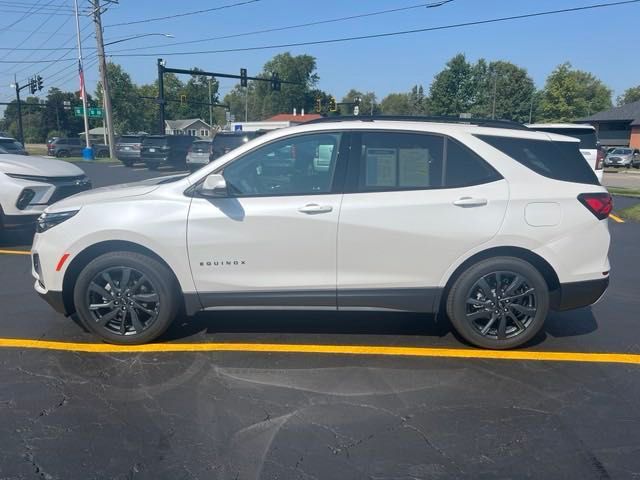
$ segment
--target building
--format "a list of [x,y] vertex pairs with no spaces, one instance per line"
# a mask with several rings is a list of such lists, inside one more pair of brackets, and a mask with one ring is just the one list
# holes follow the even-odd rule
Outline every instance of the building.
[[600,143],[604,146],[622,146],[636,148],[640,148],[640,101],[636,101],[622,106],[613,108],[579,120],[578,123],[588,123],[592,125],[596,128]]
[[[91,142],[96,142],[105,143],[107,142],[106,137],[106,128],[102,127],[97,127],[89,130],[89,138]],[[79,133],[79,137],[84,139],[85,133],[84,131]]]
[[171,120],[165,120],[165,134],[170,135],[186,135],[207,138],[212,136],[213,131],[211,126],[203,120],[197,118],[195,119]]
[[303,109],[301,114],[298,114],[295,108],[292,114],[288,114],[284,113],[273,116],[262,121],[246,122],[231,122],[228,128],[232,131],[241,131],[250,132],[276,130],[274,129],[284,128],[304,123],[315,119],[322,118],[322,116],[318,114],[305,114]]

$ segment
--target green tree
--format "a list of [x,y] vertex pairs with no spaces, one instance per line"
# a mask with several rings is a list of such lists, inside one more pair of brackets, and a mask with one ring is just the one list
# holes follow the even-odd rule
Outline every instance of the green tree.
[[605,84],[590,73],[572,69],[571,64],[567,62],[557,67],[548,77],[540,100],[539,111],[540,121],[570,121],[593,114],[612,107],[611,99],[612,91]]
[[621,106],[638,101],[640,101],[640,85],[632,87],[624,91],[624,93],[617,98],[617,106]]
[[[107,64],[107,75],[109,82],[111,99],[113,114],[113,129],[116,134],[141,131],[143,124],[139,106],[141,101],[139,97],[138,89],[131,79],[130,75],[122,69],[120,65],[111,62]],[[102,84],[99,82],[96,89],[96,98],[99,105],[103,105],[103,95]]]
[[512,120],[520,122],[528,122],[530,114],[534,105],[536,89],[533,79],[529,76],[526,70],[512,63],[504,61],[495,61],[488,63],[481,58],[473,67],[474,87],[476,91],[474,103],[471,108],[471,112],[474,116],[492,118],[494,114],[494,93],[495,95],[495,118]]
[[[352,88],[342,99],[341,102],[348,103],[354,103],[359,97],[360,101],[359,106],[360,115],[374,115],[379,113],[379,106],[376,101],[376,96],[374,92],[368,92],[364,93]],[[344,105],[339,107],[341,114],[346,115],[353,115],[353,106],[348,105]]]
[[265,64],[261,73],[257,76],[266,80],[270,79],[273,73],[277,73],[281,80],[293,81],[298,84],[281,84],[281,91],[271,91],[270,81],[249,81],[246,93],[243,87],[237,86],[225,96],[224,103],[231,105],[231,113],[235,115],[237,119],[244,119],[245,105],[245,94],[247,94],[246,102],[248,113],[248,120],[252,121],[267,118],[278,113],[292,112],[294,108],[300,110],[304,108],[306,112],[314,111],[316,87],[319,78],[316,72],[316,60],[313,56],[307,55],[293,56],[288,52],[275,56]]
[[429,105],[431,112],[435,115],[457,115],[470,111],[476,100],[476,89],[473,66],[466,59],[465,54],[458,54],[451,59],[446,65],[445,69],[437,74],[430,88],[429,101]]
[[407,93],[389,93],[380,103],[380,108],[383,114],[388,115],[410,115],[412,111],[410,95]]

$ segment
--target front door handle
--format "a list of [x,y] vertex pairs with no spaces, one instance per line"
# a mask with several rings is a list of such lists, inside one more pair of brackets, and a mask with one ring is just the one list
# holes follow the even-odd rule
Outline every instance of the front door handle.
[[463,207],[471,207],[484,206],[488,204],[487,199],[482,198],[466,197],[462,197],[452,203],[456,206]]
[[307,214],[314,214],[327,213],[332,211],[334,207],[327,205],[322,205],[311,203],[297,209],[299,212]]

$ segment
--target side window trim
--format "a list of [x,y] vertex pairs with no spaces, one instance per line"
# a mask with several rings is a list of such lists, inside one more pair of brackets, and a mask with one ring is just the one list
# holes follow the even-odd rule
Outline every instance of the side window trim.
[[[346,171],[349,157],[351,137],[351,131],[343,130],[323,130],[311,132],[303,132],[287,136],[277,138],[271,141],[261,144],[237,157],[210,173],[223,174],[225,168],[253,153],[259,149],[265,148],[282,141],[315,134],[340,134],[341,136],[339,151],[337,153],[336,163],[329,191],[327,192],[319,192],[297,193],[294,194],[286,193],[270,195],[261,194],[249,195],[241,195],[241,196],[230,194],[226,197],[219,198],[265,198],[284,197],[307,196],[331,195],[344,193]],[[204,177],[195,187],[202,183],[206,177]],[[188,189],[195,191],[198,189]]]

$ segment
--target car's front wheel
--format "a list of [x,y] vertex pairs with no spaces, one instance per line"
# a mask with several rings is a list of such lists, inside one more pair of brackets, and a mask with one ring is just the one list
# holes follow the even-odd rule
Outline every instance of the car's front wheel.
[[541,330],[549,309],[549,293],[546,281],[535,267],[523,260],[511,257],[497,257],[484,260],[472,266],[460,275],[449,292],[447,300],[447,313],[457,331],[464,339],[477,346],[493,349],[505,349],[518,347],[531,339]]
[[103,254],[88,263],[78,276],[74,289],[73,296],[77,314],[88,329],[109,343],[124,344],[140,344],[149,342],[160,336],[169,326],[177,314],[179,302],[176,281],[171,271],[164,265],[155,259],[138,253],[124,251]]

